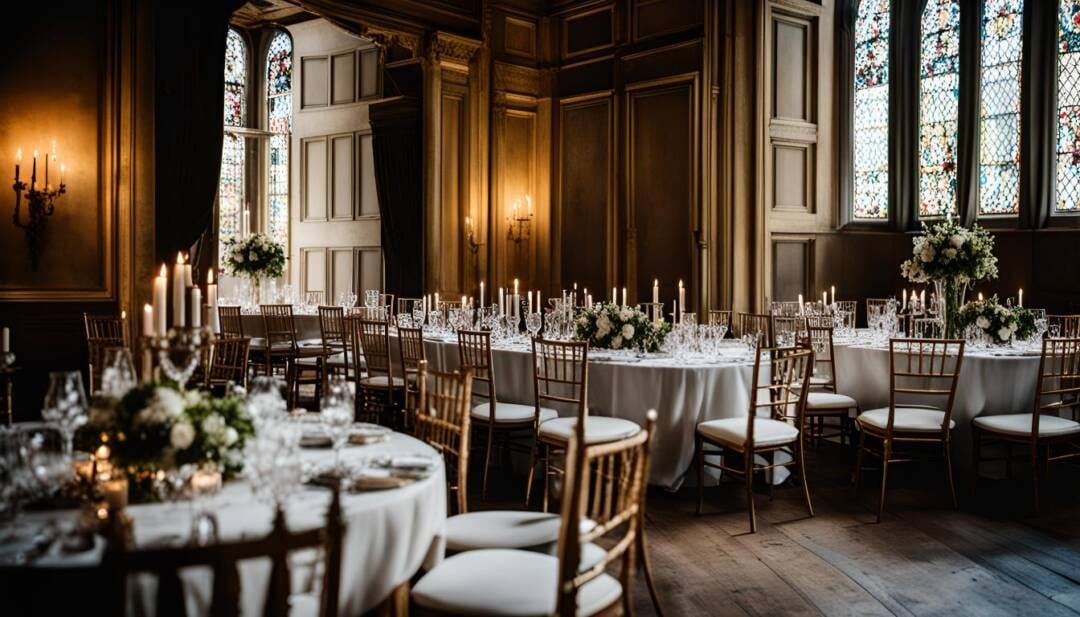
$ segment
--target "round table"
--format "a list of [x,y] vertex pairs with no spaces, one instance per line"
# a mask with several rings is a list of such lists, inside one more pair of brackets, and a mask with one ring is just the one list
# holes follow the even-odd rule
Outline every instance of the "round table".
[[[442,531],[446,517],[445,473],[441,457],[429,445],[404,434],[394,433],[384,442],[361,446],[346,446],[342,451],[343,459],[385,455],[424,455],[438,459],[430,476],[398,489],[342,494],[342,507],[346,526],[343,547],[340,606],[342,614],[362,614],[376,607],[422,567],[433,568],[442,558],[444,550]],[[247,482],[228,482],[220,493],[208,498],[208,509],[216,514],[221,540],[257,537],[270,533],[273,508],[256,498]],[[186,542],[190,535],[193,508],[191,502],[131,505],[126,512],[134,519],[135,546],[156,546]],[[304,487],[287,501],[286,520],[291,530],[322,527],[331,494],[324,488]],[[253,560],[240,563],[243,614],[261,614],[271,567],[266,560]],[[189,615],[208,614],[213,577],[208,570],[189,569],[182,572]],[[99,539],[96,550],[76,555],[60,555],[56,546],[33,563],[40,565],[94,565],[100,560],[105,545]],[[140,606],[136,614],[152,614],[157,583],[152,575],[140,575],[130,586],[130,603]],[[315,556],[297,554],[292,573],[294,593],[302,592],[311,579]],[[74,520],[74,511],[28,513],[20,523],[20,535],[27,537],[49,518]],[[333,456],[330,449],[301,449],[303,459],[311,461]]]

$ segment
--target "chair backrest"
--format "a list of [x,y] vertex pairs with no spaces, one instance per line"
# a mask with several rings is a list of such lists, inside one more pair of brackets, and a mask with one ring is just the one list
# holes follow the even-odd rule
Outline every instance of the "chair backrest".
[[244,332],[240,306],[219,306],[218,308],[221,338],[240,337],[244,337]]
[[92,393],[96,388],[99,376],[103,367],[107,348],[126,347],[126,339],[123,321],[119,315],[90,315],[84,312],[84,321],[88,353],[88,366],[89,388]]
[[[635,562],[641,523],[644,519],[645,493],[649,467],[651,437],[655,429],[657,413],[650,409],[644,429],[631,437],[617,441],[591,445],[583,445],[583,422],[571,438],[567,453],[566,478],[562,501],[560,534],[558,544],[559,573],[557,591],[557,614],[561,617],[577,616],[577,595],[582,587],[602,574],[617,560],[621,560],[620,577],[624,595],[631,590],[631,578],[636,571]],[[605,555],[587,570],[580,569],[581,547],[589,542],[602,547]],[[589,520],[590,524],[583,527],[582,520]]]
[[713,309],[708,310],[708,325],[718,326],[721,325],[725,326],[731,331],[733,310]]
[[[491,333],[487,331],[480,331],[458,330],[458,340],[459,362],[462,369],[471,369],[474,388],[471,395],[485,399],[489,402],[489,408],[490,416],[494,418],[497,395],[493,365],[491,345]],[[474,385],[478,382],[485,384],[483,391],[477,391]]]
[[912,317],[910,321],[910,326],[909,333],[912,338],[927,339],[937,339],[944,338],[944,325],[942,321],[936,318],[918,317]]
[[442,454],[447,468],[446,474],[448,489],[456,498],[449,503],[456,504],[457,513],[467,512],[467,486],[469,446],[471,426],[471,399],[472,371],[467,368],[460,372],[447,373],[427,370],[427,361],[421,361],[418,366],[417,383],[419,403],[415,412],[414,423],[416,435]]
[[394,311],[395,316],[403,313],[411,316],[414,305],[422,302],[422,298],[400,297],[395,300]]
[[866,300],[867,312],[867,316],[874,310],[883,311],[891,299],[887,298],[867,298]]
[[736,335],[740,337],[748,335],[757,335],[765,341],[765,346],[771,346],[773,341],[772,330],[772,315],[741,312],[736,314],[736,323],[735,325]]
[[[391,360],[389,329],[388,322],[381,320],[368,320],[361,317],[347,317],[345,321],[353,348],[354,359],[363,357],[369,377],[386,376],[389,384],[393,382],[393,368]],[[360,371],[356,370],[357,382],[361,379]]]
[[813,387],[827,391],[837,392],[837,376],[834,353],[833,327],[829,325],[808,324],[807,336],[811,349],[814,353],[814,375],[820,378]]
[[186,615],[185,595],[179,572],[183,569],[194,567],[210,567],[213,571],[214,578],[208,615],[235,615],[241,613],[239,562],[269,558],[271,565],[270,579],[266,586],[265,615],[284,617],[289,614],[290,579],[289,554],[297,551],[322,548],[325,557],[319,614],[325,617],[338,614],[341,572],[342,542],[344,529],[339,490],[334,488],[327,512],[325,527],[296,532],[288,530],[283,510],[279,508],[275,514],[270,534],[261,538],[225,542],[204,546],[184,546],[142,550],[125,547],[119,541],[110,543],[103,566],[111,569],[121,581],[117,586],[119,597],[112,601],[123,607],[126,596],[127,575],[143,573],[157,574],[158,580],[156,614],[163,616]]
[[1080,336],[1069,338],[1045,338],[1043,342],[1038,381],[1034,401],[1031,436],[1035,439],[1039,434],[1040,419],[1043,414],[1059,416],[1063,410],[1070,410],[1073,417],[1080,406]]
[[345,317],[345,308],[338,306],[318,306],[320,329],[324,351],[327,355],[347,350],[349,346],[347,332],[344,321]]
[[794,346],[798,339],[806,335],[806,318],[799,316],[779,316],[775,315],[771,317],[771,345],[786,347]]
[[1075,338],[1080,337],[1080,315],[1047,315],[1048,326],[1052,328],[1057,327],[1057,332],[1050,335],[1060,338]]
[[[748,450],[755,444],[755,418],[760,417],[759,412],[765,410],[767,418],[788,422],[800,429],[798,437],[801,441],[806,401],[813,372],[813,351],[807,347],[767,348],[757,347],[750,390],[750,399],[744,447]],[[768,376],[762,371],[763,362],[768,363]]]
[[575,406],[579,425],[584,426],[584,419],[588,414],[587,400],[588,372],[588,354],[589,346],[587,341],[557,341],[535,338],[532,342],[532,356],[534,371],[535,405],[535,418],[539,417],[540,409],[545,402]]
[[209,368],[205,373],[205,386],[209,389],[219,386],[224,386],[231,382],[247,389],[248,363],[251,338],[233,338],[217,339],[212,346]]
[[664,320],[663,309],[663,303],[643,302],[638,304],[637,303],[637,308],[643,312],[650,321]]
[[265,304],[260,306],[264,327],[266,341],[267,355],[293,354],[298,351],[295,321],[292,304]]
[[398,336],[401,373],[406,382],[406,387],[409,387],[409,377],[418,373],[419,363],[426,360],[426,354],[422,328],[406,328],[398,327]]
[[801,315],[803,312],[803,308],[798,301],[774,301],[769,304],[769,314],[775,316],[783,316],[792,317]]
[[[893,430],[895,411],[898,406],[929,406],[944,411],[942,432],[948,434],[956,387],[962,364],[965,345],[964,340],[934,339],[890,339],[890,396],[889,415],[886,431],[891,434]],[[927,403],[928,399],[938,403]]]

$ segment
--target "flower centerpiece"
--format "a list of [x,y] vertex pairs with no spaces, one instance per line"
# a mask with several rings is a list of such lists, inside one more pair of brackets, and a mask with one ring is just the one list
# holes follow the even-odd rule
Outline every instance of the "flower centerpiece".
[[250,278],[255,288],[256,304],[260,295],[258,291],[262,279],[279,277],[283,274],[286,257],[284,247],[264,234],[254,234],[244,239],[230,238],[225,241],[226,254],[223,258],[224,267],[227,274],[234,276]]
[[1000,304],[996,296],[988,299],[970,302],[963,306],[959,313],[959,325],[964,328],[974,327],[986,335],[993,343],[1001,345],[1008,344],[1018,340],[1026,340],[1036,333],[1036,320],[1033,313],[1022,307],[1007,307]]
[[620,306],[613,303],[598,303],[589,308],[579,309],[576,319],[576,339],[588,341],[592,347],[611,349],[634,349],[644,352],[654,352],[658,351],[671,327],[667,322],[659,320],[655,321],[650,320],[647,315],[636,307]]
[[196,467],[214,466],[227,477],[243,470],[243,446],[254,434],[254,425],[247,411],[244,398],[233,393],[220,398],[198,391],[181,391],[173,382],[163,382],[142,384],[131,389],[121,399],[96,400],[83,435],[106,443],[110,450],[110,464],[129,478],[135,496],[151,494],[154,477],[189,464]]
[[946,338],[955,338],[958,331],[957,317],[969,284],[998,277],[997,259],[993,254],[994,239],[992,235],[977,224],[969,229],[949,217],[931,224],[923,223],[923,234],[913,239],[913,257],[901,264],[901,274],[909,281],[921,284],[930,282],[935,285],[938,315],[943,319]]

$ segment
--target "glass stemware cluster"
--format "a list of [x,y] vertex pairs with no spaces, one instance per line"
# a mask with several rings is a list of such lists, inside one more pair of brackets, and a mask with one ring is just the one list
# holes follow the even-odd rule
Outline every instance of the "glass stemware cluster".
[[900,321],[898,317],[898,311],[899,305],[895,299],[890,299],[883,304],[868,305],[868,324],[871,336],[875,344],[883,344],[900,332]]

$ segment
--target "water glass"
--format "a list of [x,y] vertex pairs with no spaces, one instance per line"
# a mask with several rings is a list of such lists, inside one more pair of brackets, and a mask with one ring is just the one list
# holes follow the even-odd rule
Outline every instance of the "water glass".
[[108,398],[121,399],[126,393],[137,385],[137,379],[130,350],[123,347],[107,348],[101,380],[101,393]]
[[375,290],[369,289],[364,292],[365,307],[370,308],[374,308],[378,306],[381,294],[379,290]]
[[526,320],[526,326],[531,338],[535,338],[541,329],[543,324],[543,320],[542,315],[538,312],[534,313],[529,313]]
[[340,469],[340,451],[348,437],[348,431],[353,421],[355,412],[354,403],[354,398],[347,379],[340,375],[330,376],[322,402],[321,411],[323,421],[330,430],[333,443],[334,459],[334,469]]
[[50,384],[46,396],[42,417],[59,431],[63,439],[63,452],[70,460],[72,453],[74,435],[77,429],[86,424],[88,417],[88,405],[80,371],[75,371],[50,372]]
[[249,385],[246,403],[247,410],[257,427],[263,423],[283,419],[287,411],[287,405],[282,393],[283,384],[276,378],[268,376],[260,376],[252,379]]

